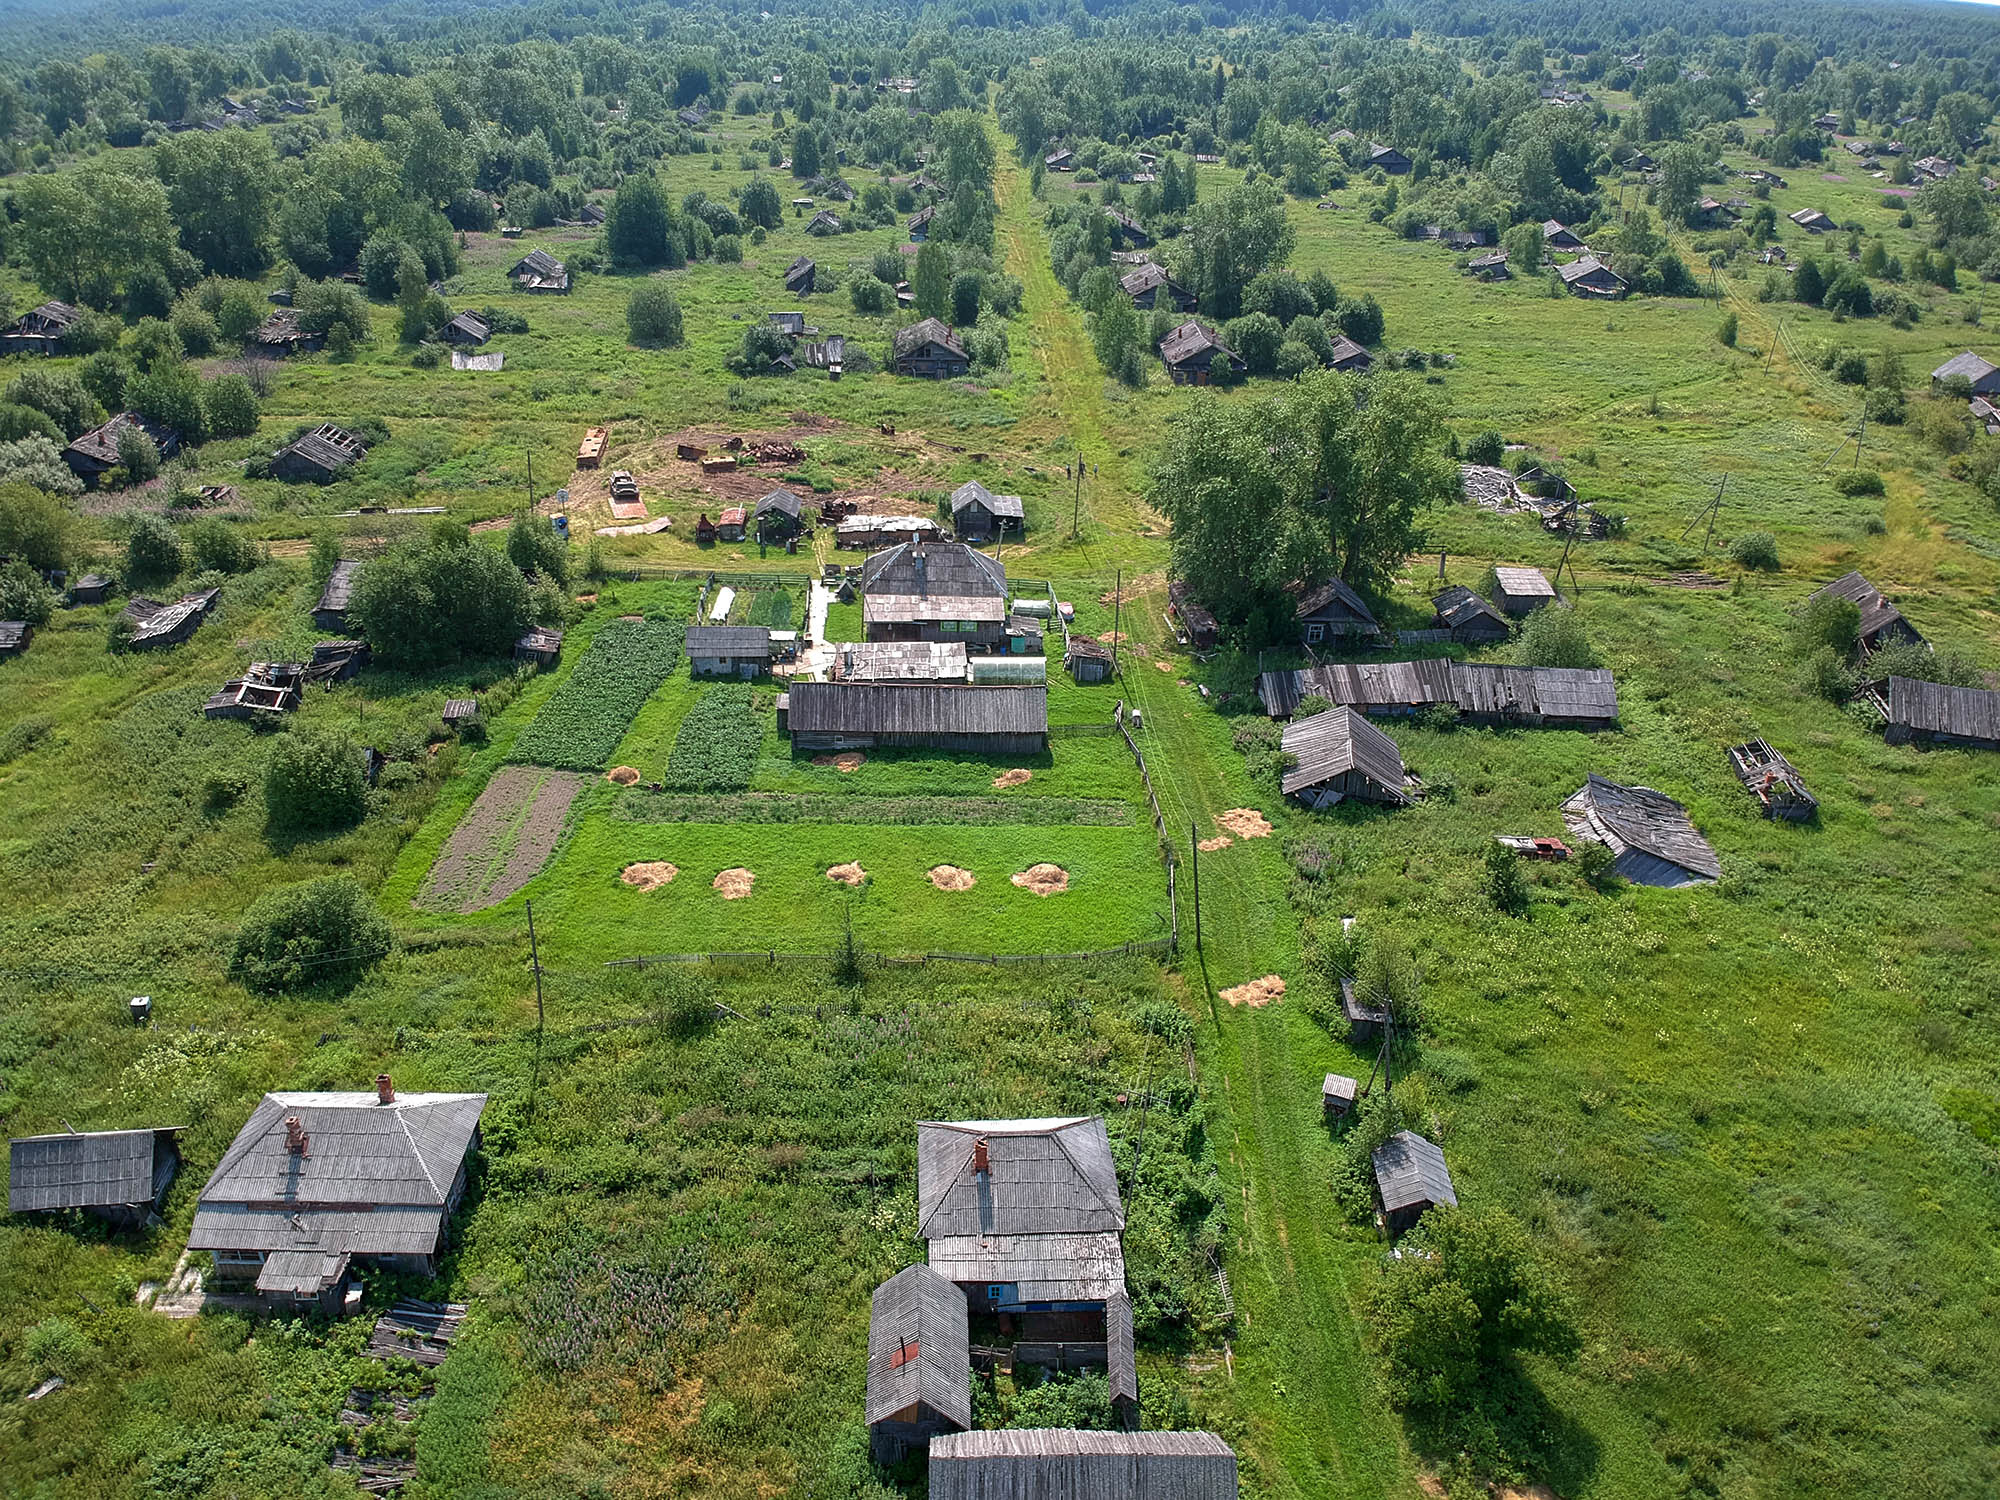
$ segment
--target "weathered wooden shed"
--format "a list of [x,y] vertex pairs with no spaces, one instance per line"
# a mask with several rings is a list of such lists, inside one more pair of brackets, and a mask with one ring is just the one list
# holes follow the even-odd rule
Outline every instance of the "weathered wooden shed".
[[1165,305],[1180,313],[1190,314],[1196,311],[1199,302],[1196,294],[1174,281],[1164,267],[1149,261],[1120,277],[1120,289],[1142,310],[1152,310]]
[[1807,598],[1835,597],[1845,599],[1855,604],[1859,610],[1858,644],[1864,652],[1872,652],[1888,645],[1905,644],[1924,645],[1924,638],[1902,615],[1896,605],[1891,602],[1858,571],[1853,571],[1815,590]]
[[1555,602],[1557,593],[1545,575],[1535,568],[1519,566],[1497,566],[1492,569],[1495,595],[1494,603],[1500,611],[1510,616],[1521,617]]
[[1322,1090],[1323,1113],[1329,1118],[1338,1118],[1351,1112],[1356,1101],[1358,1090],[1357,1080],[1348,1076],[1329,1072],[1325,1075]]
[[1336,706],[1287,724],[1282,736],[1282,751],[1297,763],[1282,774],[1282,791],[1310,808],[1327,809],[1347,799],[1401,806],[1409,801],[1402,758],[1393,740],[1354,709]]
[[53,300],[41,304],[25,313],[0,334],[0,355],[27,354],[47,356],[61,352],[68,334],[83,317],[83,310],[75,305]]
[[464,346],[477,346],[485,344],[491,338],[492,328],[486,319],[479,314],[468,311],[457,314],[441,331],[440,336],[446,343]]
[[815,289],[816,273],[816,263],[809,257],[801,255],[792,262],[784,274],[784,286],[787,291],[799,296],[810,294]]
[[1236,1500],[1238,1489],[1237,1459],[1231,1447],[1215,1434],[1203,1432],[1110,1432],[1064,1429],[1017,1429],[952,1433],[931,1442],[927,1487],[931,1500]]
[[346,632],[349,624],[348,613],[351,606],[354,587],[362,567],[361,561],[343,559],[335,563],[312,614],[313,623],[317,629],[335,632]]
[[23,654],[31,643],[35,631],[32,623],[25,621],[0,621],[0,657],[11,657]]
[[1343,977],[1340,983],[1342,1010],[1349,1029],[1349,1040],[1357,1044],[1364,1044],[1377,1040],[1391,1019],[1389,1010],[1373,1004],[1361,996],[1355,978]]
[[1188,645],[1197,651],[1213,649],[1219,638],[1219,627],[1216,618],[1208,608],[1196,600],[1187,584],[1175,578],[1168,583],[1169,606]]
[[760,541],[785,543],[805,529],[804,504],[798,495],[782,487],[767,494],[757,501],[752,514],[756,531]]
[[818,752],[888,747],[940,748],[983,754],[1027,755],[1046,750],[1048,733],[1045,686],[963,686],[939,683],[796,683],[790,691],[787,727],[796,748]]
[[868,1346],[865,1414],[874,1461],[887,1466],[897,1463],[913,1448],[926,1447],[935,1435],[971,1428],[970,1351],[967,1298],[957,1285],[923,1264],[906,1268],[876,1288],[872,1298]]
[[1393,1237],[1408,1231],[1433,1206],[1457,1206],[1455,1191],[1442,1150],[1430,1141],[1406,1130],[1397,1132],[1374,1151],[1372,1160],[1377,1200],[1386,1232]]
[[84,575],[69,586],[70,604],[75,605],[94,605],[104,603],[115,585],[115,581],[109,576],[93,572]]
[[1448,630],[1453,642],[1475,645],[1491,644],[1506,639],[1512,631],[1507,619],[1486,600],[1463,585],[1452,585],[1433,597],[1437,628]]
[[1365,347],[1344,334],[1331,341],[1328,368],[1345,373],[1364,373],[1372,367],[1374,359]]
[[540,669],[552,668],[559,659],[564,639],[563,631],[537,627],[528,631],[514,642],[513,656],[516,661],[531,661]]
[[1391,146],[1379,143],[1371,143],[1369,154],[1369,165],[1391,175],[1403,175],[1412,171],[1412,163],[1406,154]]
[[1570,229],[1557,220],[1551,219],[1544,222],[1542,226],[1544,246],[1551,250],[1563,252],[1580,252],[1587,249],[1585,242]]
[[1019,533],[1024,524],[1024,506],[1019,495],[997,495],[975,479],[960,486],[949,497],[954,530],[960,538],[981,540],[1005,533]]
[[269,358],[278,358],[319,351],[325,347],[328,338],[325,330],[312,330],[304,327],[298,310],[289,306],[281,306],[273,311],[252,330],[248,342],[251,352]]
[[1870,702],[1883,717],[1885,739],[1892,744],[1916,743],[2000,751],[2000,693],[1892,676],[1863,690]]
[[1757,798],[1769,818],[1782,818],[1793,821],[1808,821],[1816,814],[1817,804],[1797,769],[1779,752],[1760,737],[1730,748],[1728,752],[1733,770],[1747,791]]
[[187,595],[169,604],[134,594],[120,614],[133,625],[129,645],[132,650],[155,649],[182,644],[191,636],[214,608],[219,598],[220,589],[210,589]]
[[689,627],[684,639],[684,651],[689,660],[692,675],[699,677],[732,677],[749,679],[769,671],[773,653],[772,633],[767,626],[698,625]]
[[298,709],[306,669],[301,663],[261,661],[251,663],[242,676],[225,682],[220,690],[205,702],[202,713],[209,718],[253,719],[261,715],[280,715]]
[[1623,298],[1629,285],[1607,265],[1593,256],[1588,255],[1558,268],[1558,275],[1564,287],[1574,295],[1609,300]]
[[1294,611],[1302,644],[1314,646],[1336,638],[1378,638],[1382,629],[1365,602],[1345,581],[1335,577],[1301,593]]
[[1584,787],[1561,805],[1565,824],[1579,840],[1603,843],[1613,851],[1615,872],[1633,883],[1669,888],[1716,881],[1722,873],[1718,857],[1694,827],[1682,803],[1644,786],[1624,786],[1591,773]]
[[464,726],[477,722],[479,715],[477,700],[472,698],[447,699],[442,711],[442,724],[447,731],[454,731]]
[[14,1214],[79,1210],[123,1228],[140,1226],[158,1211],[181,1161],[177,1138],[182,1126],[107,1131],[71,1132],[16,1138],[10,1142],[9,1211]]
[[515,263],[508,272],[518,290],[525,292],[541,294],[567,294],[571,288],[571,277],[564,263],[544,249],[536,249]]
[[332,423],[325,423],[280,449],[271,459],[272,478],[288,481],[301,481],[325,484],[337,479],[343,471],[366,456],[369,447],[361,437]]
[[1088,637],[1072,636],[1064,663],[1076,683],[1086,685],[1101,683],[1109,680],[1113,674],[1115,664],[1112,649]]

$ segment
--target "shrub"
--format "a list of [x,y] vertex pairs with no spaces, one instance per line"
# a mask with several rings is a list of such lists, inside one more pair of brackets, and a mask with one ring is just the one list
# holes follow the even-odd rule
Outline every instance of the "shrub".
[[91,391],[77,375],[64,371],[29,369],[16,376],[8,385],[5,398],[8,403],[27,407],[46,414],[60,430],[64,440],[73,439],[105,421],[105,412]]
[[[90,355],[78,366],[77,377],[83,386],[106,411],[124,409],[126,387],[133,373],[131,363],[118,354],[106,351]],[[7,400],[15,400],[10,390]]]
[[13,558],[0,565],[0,619],[25,622],[37,626],[45,625],[52,616],[56,601],[54,593],[35,569],[25,559]]
[[134,585],[170,581],[179,576],[186,564],[182,541],[170,522],[156,515],[142,515],[135,520],[127,543],[125,577]]
[[1922,645],[1904,643],[1884,647],[1870,655],[1865,671],[1870,680],[1894,676],[1967,688],[1983,688],[1985,684],[1982,673],[1975,664],[1955,650],[1945,649],[1934,651]]
[[1737,313],[1731,312],[1725,316],[1718,329],[1717,338],[1725,347],[1734,348],[1737,344],[1739,333],[1739,319]]
[[79,523],[73,513],[54,498],[24,483],[0,485],[0,555],[22,558],[37,570],[67,569],[73,560]]
[[1464,448],[1464,459],[1468,463],[1493,467],[1501,466],[1505,450],[1503,436],[1494,430],[1481,433],[1469,441]]
[[569,575],[568,544],[555,530],[551,522],[540,515],[525,512],[517,514],[510,528],[506,546],[509,559],[524,573],[533,573],[566,585]]
[[530,619],[527,584],[518,570],[496,548],[469,544],[404,548],[369,561],[356,580],[352,610],[363,635],[382,658],[403,665],[431,665],[459,656],[496,656],[508,653]]
[[251,989],[266,992],[351,978],[384,956],[393,944],[389,922],[375,910],[362,886],[352,876],[336,875],[267,890],[249,907],[237,934],[230,963],[229,976]]
[[198,303],[190,299],[184,299],[175,306],[171,315],[171,326],[178,337],[185,353],[191,356],[203,356],[212,352],[218,342],[219,334],[214,318]]
[[203,394],[203,409],[209,434],[215,437],[252,436],[257,430],[259,414],[258,399],[248,379],[242,375],[233,373],[220,376],[208,385]]
[[1602,892],[1611,888],[1620,878],[1614,869],[1616,857],[1607,845],[1595,841],[1583,843],[1576,856],[1576,868],[1583,881],[1593,889]]
[[218,518],[208,518],[191,525],[185,533],[184,544],[192,566],[197,572],[243,573],[255,568],[261,559],[257,545],[230,524]]
[[1942,454],[1954,455],[1964,452],[1972,443],[1971,425],[1962,404],[1951,401],[1928,400],[1917,403],[1912,423],[1919,436]]
[[1830,650],[1843,662],[1852,658],[1859,641],[1860,609],[1853,601],[1833,595],[1818,595],[1809,599],[1797,616],[1794,632],[1802,650],[1808,652],[1822,648]]
[[360,820],[365,812],[366,789],[359,748],[346,735],[300,729],[278,737],[266,767],[265,794],[267,817],[272,829],[291,832],[321,831],[347,828]]
[[1801,665],[1799,685],[1804,692],[1837,703],[1846,702],[1853,694],[1856,687],[1855,677],[1846,664],[1846,659],[1830,647],[1822,645],[1811,650]]
[[862,315],[881,316],[889,313],[894,293],[890,286],[872,277],[857,277],[850,284],[850,297],[855,311]]
[[631,338],[636,343],[665,347],[681,345],[684,336],[682,310],[671,288],[663,281],[649,280],[634,291],[628,303],[627,318]]
[[23,1342],[23,1351],[36,1374],[74,1379],[81,1373],[94,1350],[90,1340],[69,1318],[52,1316],[28,1327]]
[[1519,862],[1513,850],[1495,841],[1488,841],[1485,854],[1485,890],[1495,909],[1507,915],[1517,915],[1526,910],[1528,903],[1528,890],[1519,868]]
[[124,426],[117,430],[115,449],[118,459],[118,470],[122,471],[126,483],[137,484],[149,481],[158,474],[160,465],[159,451],[153,440],[142,430],[131,426]]
[[1759,531],[1740,534],[1730,543],[1729,554],[1732,560],[1741,567],[1765,571],[1776,571],[1781,567],[1775,536],[1769,532]]
[[1516,647],[1517,662],[1524,666],[1588,668],[1600,664],[1580,618],[1575,610],[1558,605],[1551,605],[1533,612],[1522,627]]
[[1872,470],[1853,469],[1839,472],[1834,476],[1833,485],[1837,492],[1845,496],[1878,495],[1884,494],[1884,483],[1879,473]]
[[0,401],[0,442],[13,443],[32,436],[45,438],[57,449],[67,441],[59,426],[47,414],[30,407]]
[[127,403],[132,410],[154,422],[175,430],[188,445],[199,444],[205,439],[207,419],[202,382],[192,367],[175,360],[158,362],[133,379],[127,388]]

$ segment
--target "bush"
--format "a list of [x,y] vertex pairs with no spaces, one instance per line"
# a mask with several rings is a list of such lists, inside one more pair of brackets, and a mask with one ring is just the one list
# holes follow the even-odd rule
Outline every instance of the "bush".
[[207,419],[202,382],[192,367],[176,360],[159,362],[135,377],[128,386],[127,401],[130,408],[151,421],[175,430],[188,445],[198,444],[206,438]]
[[850,284],[850,297],[855,311],[860,314],[875,316],[886,315],[891,309],[894,293],[890,286],[872,277],[857,277]]
[[171,317],[171,325],[185,353],[191,356],[203,356],[213,352],[219,337],[217,326],[212,316],[196,302],[190,299],[184,299],[174,307]]
[[469,542],[404,548],[369,561],[356,580],[352,610],[362,634],[382,658],[403,665],[433,665],[458,656],[497,656],[507,654],[530,620],[528,587],[520,572],[498,550]]
[[1494,431],[1487,431],[1476,436],[1465,445],[1463,456],[1467,463],[1495,467],[1501,466],[1504,458],[1505,447],[1502,435]]
[[1884,494],[1884,482],[1877,471],[1853,469],[1839,472],[1834,476],[1833,485],[1837,492],[1845,496],[1878,495]]
[[13,558],[0,565],[0,619],[25,622],[37,626],[45,625],[52,616],[56,601],[54,593],[31,564],[21,558]]
[[1858,646],[1860,625],[1860,609],[1853,601],[1833,595],[1819,595],[1809,599],[1796,618],[1794,632],[1801,650],[1808,653],[1822,648],[1832,651],[1842,663],[1852,658]]
[[1835,703],[1843,703],[1851,697],[1856,689],[1856,678],[1846,664],[1846,658],[1828,646],[1819,646],[1808,653],[1801,666],[1799,684],[1802,691]]
[[171,523],[157,515],[141,515],[135,520],[127,544],[124,576],[134,585],[172,581],[183,571],[186,562],[181,540]]
[[1520,872],[1518,859],[1513,850],[1495,841],[1488,841],[1485,854],[1486,875],[1485,882],[1486,893],[1496,910],[1508,915],[1518,915],[1526,910],[1529,898],[1526,884]]
[[1739,333],[1739,319],[1737,313],[1731,312],[1725,316],[1718,329],[1717,338],[1725,347],[1734,348],[1737,344]]
[[30,407],[0,401],[0,442],[13,443],[29,437],[43,437],[58,450],[67,440],[58,425],[47,414]]
[[278,737],[264,774],[267,820],[273,829],[290,832],[322,831],[346,828],[359,821],[365,813],[366,786],[359,749],[347,735],[299,729]]
[[105,421],[105,411],[88,387],[74,374],[43,369],[29,369],[16,376],[7,387],[5,399],[11,404],[27,407],[45,414],[54,422],[64,440],[73,439]]
[[230,977],[254,990],[266,992],[351,978],[386,954],[393,944],[389,922],[374,908],[362,886],[351,876],[337,875],[267,890],[247,911],[236,938],[229,969]]
[[1620,879],[1615,870],[1616,857],[1607,845],[1595,841],[1583,843],[1576,856],[1576,869],[1586,885],[1600,892],[1608,891]]
[[0,554],[23,559],[37,570],[68,570],[75,556],[79,523],[72,512],[51,496],[23,483],[0,485]]
[[218,518],[207,518],[189,527],[185,533],[184,544],[192,566],[198,572],[243,573],[254,569],[261,559],[257,545],[230,524]]
[[506,546],[509,560],[524,573],[532,573],[566,585],[569,577],[568,543],[555,531],[552,523],[541,515],[525,513],[517,514],[510,528]]
[[203,394],[203,409],[209,434],[214,437],[252,436],[257,430],[259,415],[258,399],[248,379],[242,375],[233,373],[220,376],[208,385]]
[[[131,363],[118,354],[106,351],[91,355],[82,362],[77,371],[77,377],[83,386],[106,411],[123,410],[125,403],[125,391],[133,372]],[[15,400],[10,391],[7,400]]]
[[160,465],[159,450],[153,440],[141,429],[128,425],[117,429],[115,448],[118,460],[117,469],[123,473],[126,484],[146,483],[158,474]]
[[1533,612],[1523,625],[1516,645],[1516,658],[1519,664],[1529,666],[1573,668],[1590,668],[1600,664],[1576,610],[1557,605],[1551,605]]
[[28,1327],[23,1342],[23,1351],[35,1374],[41,1376],[58,1376],[74,1380],[83,1370],[94,1350],[90,1340],[69,1318],[52,1316]]
[[1768,532],[1759,531],[1739,535],[1730,543],[1729,554],[1732,560],[1741,567],[1765,571],[1776,571],[1781,567],[1775,536]]
[[672,290],[664,281],[648,280],[634,291],[628,303],[627,318],[630,335],[634,343],[674,348],[684,341],[682,309]]

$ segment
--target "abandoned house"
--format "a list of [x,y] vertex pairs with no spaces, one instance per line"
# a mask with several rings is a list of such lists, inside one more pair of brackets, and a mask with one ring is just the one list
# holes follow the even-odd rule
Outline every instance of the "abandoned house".
[[995,495],[976,479],[960,486],[951,494],[950,503],[954,532],[962,539],[983,540],[1008,532],[1019,533],[1024,526],[1024,507],[1020,497]]
[[220,590],[214,588],[183,596],[172,603],[162,603],[143,596],[133,596],[120,614],[133,625],[128,648],[135,650],[153,649],[182,644],[191,637],[219,601]]
[[472,312],[461,312],[454,317],[441,329],[440,336],[446,343],[463,346],[477,346],[485,344],[490,339],[492,331],[491,326],[483,316]]
[[446,732],[454,732],[478,722],[480,717],[478,702],[475,698],[454,698],[446,700],[441,712],[441,723]]
[[1072,170],[1073,164],[1073,154],[1068,148],[1060,148],[1044,156],[1045,170],[1064,172]]
[[1974,396],[1992,397],[2000,394],[2000,367],[1970,350],[1966,350],[1943,363],[1930,373],[1934,391],[1955,376],[1966,379]]
[[1871,653],[1885,646],[1902,644],[1923,645],[1924,638],[1901,614],[1897,607],[1878,591],[1863,575],[1856,571],[1847,574],[1813,591],[1808,600],[1828,596],[1842,598],[1854,603],[1860,611],[1857,639],[1862,651]]
[[1399,806],[1409,801],[1403,764],[1399,750],[1391,738],[1350,707],[1337,706],[1287,724],[1282,736],[1282,752],[1296,763],[1282,774],[1282,791],[1311,809],[1324,810],[1348,799]]
[[1508,251],[1497,250],[1489,253],[1473,257],[1466,264],[1465,271],[1480,280],[1503,280],[1510,279]]
[[783,284],[787,292],[804,297],[815,290],[816,264],[811,258],[801,255],[796,258],[785,271]]
[[1892,744],[1916,743],[2000,751],[2000,693],[1892,676],[1864,688],[1864,697],[1882,717],[1885,740]]
[[1614,299],[1623,297],[1628,289],[1627,283],[1608,266],[1593,256],[1586,256],[1558,268],[1558,275],[1564,287],[1576,296]]
[[13,621],[0,621],[0,657],[17,657],[25,652],[33,639],[34,627],[31,622],[17,620]]
[[956,332],[933,316],[897,331],[892,339],[891,368],[898,375],[937,379],[964,377],[969,372],[970,362],[966,348]]
[[1828,233],[1837,231],[1839,224],[1829,216],[1816,208],[1803,208],[1789,213],[1788,217],[1794,224],[1810,233]]
[[182,1126],[62,1133],[15,1138],[10,1142],[9,1213],[80,1211],[120,1227],[140,1227],[156,1214],[180,1165],[178,1135]]
[[302,663],[260,661],[251,663],[241,677],[229,680],[204,703],[203,715],[210,718],[250,719],[262,714],[280,715],[298,709],[305,670]]
[[968,657],[964,644],[914,641],[873,643],[839,643],[832,646],[834,656],[828,671],[829,682],[893,682],[960,683],[968,681]]
[[729,677],[749,679],[769,671],[772,658],[772,631],[766,626],[695,625],[685,632],[684,651],[689,660],[692,675],[699,677]]
[[1381,627],[1366,604],[1354,590],[1336,576],[1303,593],[1296,604],[1295,616],[1301,642],[1308,646],[1320,645],[1332,639],[1381,637]]
[[1173,281],[1164,267],[1148,262],[1125,274],[1120,280],[1120,287],[1138,308],[1149,311],[1163,305],[1183,314],[1195,312],[1198,304],[1197,295]]
[[1139,221],[1118,208],[1107,206],[1102,211],[1110,224],[1113,243],[1117,245],[1143,249],[1151,247],[1154,243],[1153,236]]
[[1368,159],[1368,165],[1390,175],[1404,175],[1412,170],[1411,160],[1397,148],[1371,141]]
[[961,542],[908,542],[874,554],[862,565],[863,635],[866,641],[949,640],[982,651],[1003,648],[1006,632],[1008,592],[1004,569],[998,561]]
[[1355,978],[1343,977],[1340,982],[1342,1010],[1348,1027],[1348,1040],[1357,1045],[1364,1045],[1379,1039],[1390,1022],[1390,1010],[1361,997]]
[[319,599],[312,612],[314,628],[332,632],[346,633],[349,626],[349,614],[354,588],[362,567],[360,561],[343,559],[335,563]]
[[1505,614],[1519,618],[1556,601],[1556,592],[1548,580],[1538,569],[1516,566],[1497,566],[1492,569],[1494,585],[1494,603]]
[[1455,706],[1464,722],[1502,726],[1602,730],[1616,727],[1618,712],[1615,682],[1609,669],[1533,668],[1499,664],[1455,663],[1441,657],[1412,661],[1327,664],[1302,670],[1265,672],[1259,679],[1258,694],[1272,718],[1289,718],[1305,696],[1318,696],[1376,717],[1408,716],[1433,705]]
[[788,733],[796,750],[830,752],[887,747],[935,748],[996,755],[1038,754],[1048,746],[1047,691],[1044,686],[986,686],[930,685],[906,682],[795,683],[780,704],[780,733]]
[[31,354],[46,356],[62,352],[65,339],[84,314],[82,309],[66,302],[50,300],[39,305],[12,322],[0,336],[0,355]]
[[421,1276],[433,1275],[477,1145],[486,1094],[398,1094],[385,1073],[372,1092],[267,1093],[200,1192],[188,1248],[212,1253],[217,1281],[254,1291],[260,1300],[276,1308],[343,1310],[347,1277],[356,1262]]
[[116,582],[109,576],[93,572],[84,575],[69,586],[69,597],[71,605],[95,605],[105,603]]
[[1331,341],[1328,367],[1339,372],[1360,374],[1368,371],[1373,363],[1373,357],[1362,345],[1342,334]]
[[543,249],[536,249],[510,267],[509,274],[517,290],[538,294],[567,294],[571,289],[571,276],[565,264]]
[[758,539],[765,542],[785,543],[806,529],[803,504],[799,496],[790,490],[781,488],[767,494],[757,501],[752,516]]
[[803,312],[791,311],[777,311],[767,313],[767,321],[791,338],[797,339],[807,334],[808,330]]
[[1168,583],[1169,608],[1187,645],[1198,651],[1211,650],[1219,638],[1219,626],[1212,612],[1193,598],[1191,591],[1185,582],[1175,578]]
[[1432,1207],[1457,1205],[1455,1191],[1442,1150],[1431,1141],[1402,1129],[1374,1150],[1372,1160],[1376,1196],[1385,1230],[1393,1238],[1414,1227],[1423,1214]]
[[1550,250],[1564,252],[1581,252],[1587,249],[1585,242],[1571,230],[1559,221],[1551,219],[1544,222],[1542,226],[1544,246]]
[[1196,319],[1175,327],[1158,345],[1159,352],[1174,383],[1199,385],[1226,384],[1241,378],[1247,371],[1247,363],[1238,354],[1223,343],[1217,333]]
[[936,208],[934,204],[921,210],[908,220],[906,228],[910,243],[924,243],[927,239],[931,222],[935,216]]
[[880,1464],[895,1465],[913,1448],[926,1447],[934,1436],[971,1428],[970,1348],[967,1298],[957,1286],[925,1265],[912,1265],[879,1285],[872,1295],[867,1360],[865,1414],[873,1459]]
[[1721,878],[1720,860],[1694,827],[1683,805],[1659,792],[1643,786],[1624,786],[1591,773],[1584,787],[1561,805],[1565,824],[1579,840],[1602,843],[1613,851],[1615,872],[1631,883],[1670,888],[1712,882]]
[[361,437],[332,423],[325,423],[298,438],[278,451],[271,460],[272,478],[292,482],[330,483],[339,478],[343,471],[366,456],[369,447]]
[[1782,818],[1792,821],[1809,821],[1814,815],[1818,805],[1797,769],[1779,752],[1760,737],[1730,748],[1728,752],[1732,768],[1745,789],[1758,800],[1768,818]]
[[251,333],[248,344],[252,353],[273,358],[316,352],[326,347],[327,337],[325,330],[308,330],[302,325],[300,312],[293,307],[280,307],[268,315]]
[[928,1470],[929,1500],[1238,1500],[1238,1470],[1235,1452],[1215,1433],[1196,1431],[1108,1431],[1032,1428],[966,1431],[940,1435],[930,1443]]
[[513,649],[513,660],[531,662],[539,669],[553,668],[559,660],[564,638],[564,631],[538,627],[529,630],[516,640]]
[[1452,585],[1433,597],[1436,627],[1449,632],[1451,640],[1457,643],[1473,645],[1491,644],[1508,638],[1511,628],[1506,618],[1485,599],[1462,585]]
[[121,464],[117,444],[126,431],[136,432],[152,443],[160,459],[170,459],[180,451],[181,437],[177,430],[152,421],[135,412],[127,411],[116,414],[96,428],[77,437],[62,450],[62,456],[69,468],[87,486],[94,487],[104,474]]

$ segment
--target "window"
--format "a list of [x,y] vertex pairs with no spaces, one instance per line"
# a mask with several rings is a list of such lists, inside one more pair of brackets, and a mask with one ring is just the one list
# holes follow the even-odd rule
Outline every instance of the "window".
[[1308,643],[1319,643],[1324,638],[1325,628],[1321,623],[1316,622],[1308,624],[1306,638]]
[[219,1266],[227,1265],[236,1266],[261,1266],[265,1259],[264,1253],[256,1251],[228,1250],[218,1250],[213,1253],[215,1263]]

